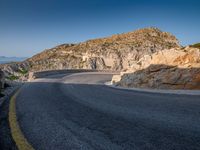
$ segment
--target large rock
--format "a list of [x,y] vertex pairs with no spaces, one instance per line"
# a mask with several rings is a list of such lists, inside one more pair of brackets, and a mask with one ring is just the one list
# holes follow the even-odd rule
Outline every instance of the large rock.
[[113,84],[126,87],[152,88],[161,89],[200,89],[200,50],[197,48],[185,47],[187,48],[180,48],[160,51],[154,54],[145,56],[137,62],[137,67],[130,69],[126,72],[122,73],[113,77],[112,82]]

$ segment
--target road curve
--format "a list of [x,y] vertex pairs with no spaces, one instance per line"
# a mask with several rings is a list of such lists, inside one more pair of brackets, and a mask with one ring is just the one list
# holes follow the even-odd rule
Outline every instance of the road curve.
[[48,77],[31,82],[24,85],[16,99],[17,116],[20,127],[24,135],[33,147],[37,150],[129,150],[200,150],[200,96],[194,96],[167,94],[156,94],[115,89],[103,85],[104,82],[110,80],[112,75],[108,73],[96,73],[84,73],[60,75]]

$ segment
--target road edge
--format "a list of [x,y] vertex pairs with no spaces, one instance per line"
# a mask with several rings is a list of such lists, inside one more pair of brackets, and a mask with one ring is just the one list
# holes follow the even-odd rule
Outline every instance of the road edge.
[[183,95],[187,95],[200,96],[200,90],[192,90],[194,91],[190,90],[164,90],[156,89],[158,90],[154,89],[150,89],[134,88],[127,88],[113,85],[109,82],[107,82],[103,84],[111,88],[116,89],[122,90],[133,91],[140,92],[160,94],[170,94]]
[[15,94],[11,97],[9,107],[9,112],[8,116],[9,120],[9,125],[11,130],[11,134],[14,141],[15,141],[16,145],[19,150],[34,150],[34,149],[31,145],[27,140],[23,134],[21,130],[17,120],[16,109],[16,98],[20,91],[20,89],[16,91]]

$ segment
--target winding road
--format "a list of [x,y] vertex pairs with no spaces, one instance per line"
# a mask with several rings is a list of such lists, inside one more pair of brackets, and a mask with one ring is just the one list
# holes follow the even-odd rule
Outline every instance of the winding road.
[[26,138],[35,150],[200,150],[200,96],[179,95],[171,94],[159,94],[117,89],[104,85],[104,83],[112,78],[112,74],[108,73],[94,72],[88,72],[86,73],[62,74],[39,79],[24,85],[21,89],[16,99],[17,116],[20,127]]

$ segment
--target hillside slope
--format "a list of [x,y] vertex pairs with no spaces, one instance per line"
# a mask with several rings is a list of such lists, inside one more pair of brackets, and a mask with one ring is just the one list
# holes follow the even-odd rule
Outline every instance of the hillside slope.
[[3,67],[3,70],[8,73],[15,73],[21,72],[25,70],[30,71],[36,71],[58,69],[77,69],[81,68],[86,69],[98,69],[119,70],[123,70],[127,69],[133,65],[144,55],[151,54],[161,50],[179,47],[179,43],[176,37],[167,32],[163,32],[156,28],[144,28],[146,29],[135,30],[137,31],[122,34],[114,35],[110,37],[92,40],[77,44],[64,44],[51,49],[46,50],[21,63],[8,65]]
[[144,55],[153,53],[157,51],[169,48],[175,47],[179,47],[178,41],[175,37],[170,34],[165,32],[161,32],[160,30],[153,28],[146,28],[148,29],[143,29],[123,34],[116,35],[106,38],[91,40],[75,45],[71,45],[67,44],[58,46],[54,48],[43,52],[35,56],[28,60],[32,65],[32,69],[35,70],[61,69],[66,68],[76,68],[99,69],[104,69],[119,70],[124,69],[128,67],[133,63],[138,60]]
[[117,75],[112,78],[112,83],[119,86],[128,87],[146,88],[165,89],[200,89],[200,49],[191,47],[186,47],[184,48],[178,48],[167,50],[160,51],[155,53],[151,55],[146,55],[131,69],[126,72],[121,73],[121,75]]

